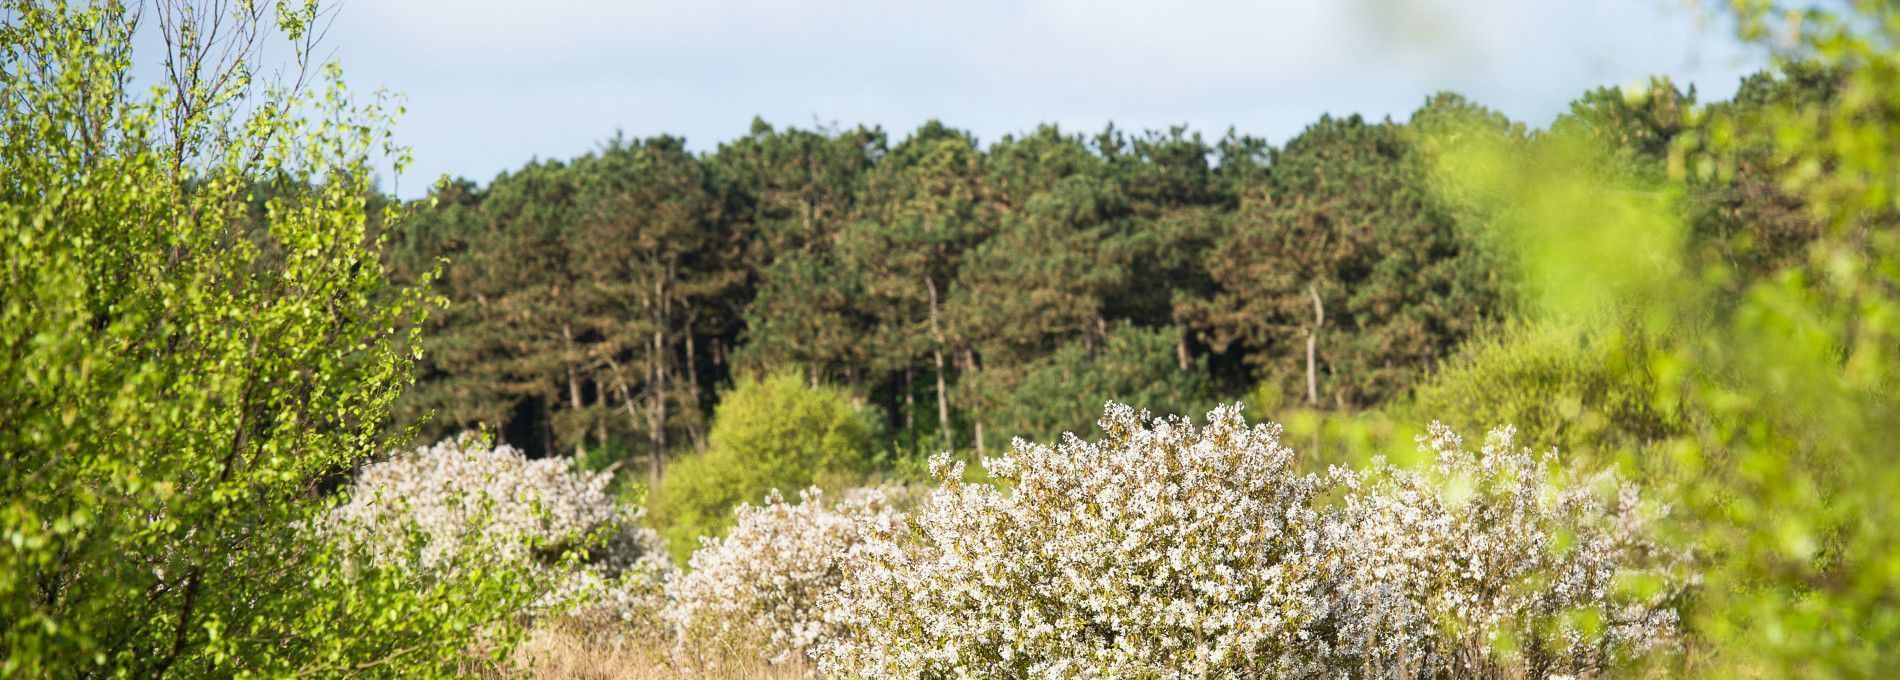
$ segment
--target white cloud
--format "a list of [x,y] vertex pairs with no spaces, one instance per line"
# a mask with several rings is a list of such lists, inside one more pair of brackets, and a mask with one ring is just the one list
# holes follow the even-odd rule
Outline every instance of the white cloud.
[[[1244,2],[1237,0],[1046,0],[931,3],[860,0],[704,0],[680,2],[586,0],[357,0],[344,4],[330,36],[358,87],[386,86],[409,94],[411,115],[401,133],[416,149],[419,177],[447,171],[483,180],[532,156],[559,157],[585,152],[619,128],[631,135],[682,133],[700,150],[744,132],[753,114],[784,124],[809,125],[814,119],[882,125],[899,135],[932,116],[990,139],[1047,121],[1093,130],[1111,120],[1132,130],[1186,122],[1214,135],[1230,126],[1281,141],[1324,112],[1404,117],[1431,92],[1451,88],[1534,124],[1542,124],[1584,89],[1665,72],[1724,96],[1753,65],[1719,27],[1698,27],[1692,11],[1669,0],[1605,0],[1583,3],[1548,0],[1341,0],[1330,2]],[[405,179],[404,194],[418,191],[424,182]]]

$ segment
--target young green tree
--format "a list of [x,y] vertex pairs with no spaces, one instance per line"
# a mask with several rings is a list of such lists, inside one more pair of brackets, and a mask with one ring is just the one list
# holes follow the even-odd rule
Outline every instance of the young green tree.
[[[22,677],[451,674],[479,641],[506,650],[524,592],[505,575],[474,565],[429,576],[363,565],[309,531],[329,505],[322,488],[390,444],[382,435],[415,359],[413,331],[429,303],[426,289],[391,287],[365,224],[373,155],[389,151],[388,102],[349,100],[334,65],[309,69],[316,5],[157,3],[137,12],[114,1],[69,5],[9,0],[0,11],[0,361],[0,565],[0,675]],[[131,86],[134,36],[140,22],[154,22],[169,46],[155,93]],[[264,82],[258,52],[267,40],[292,45],[297,62],[284,82]],[[305,188],[274,193],[254,223],[249,197],[260,184]]]
[[783,371],[759,379],[742,380],[716,408],[707,451],[684,458],[670,469],[655,497],[655,517],[676,557],[682,561],[698,546],[698,536],[719,536],[734,520],[731,510],[742,503],[760,504],[771,490],[805,489],[813,484],[850,481],[866,472],[874,432],[869,418],[844,391],[829,386],[813,387],[797,372]]
[[[1892,454],[1900,425],[1900,260],[1900,176],[1893,161],[1900,153],[1900,70],[1900,28],[1889,5],[1851,2],[1836,14],[1767,12],[1767,3],[1737,2],[1745,37],[1781,46],[1777,59],[1790,90],[1730,119],[1728,145],[1718,133],[1709,158],[1717,167],[1750,157],[1792,194],[1819,229],[1778,272],[1759,278],[1737,276],[1734,264],[1699,262],[1698,282],[1750,280],[1734,306],[1711,304],[1724,290],[1666,298],[1684,310],[1716,308],[1719,334],[1682,343],[1662,366],[1694,366],[1683,383],[1699,427],[1678,448],[1704,548],[1722,558],[1707,571],[1712,594],[1699,620],[1724,647],[1718,673],[1874,677],[1900,673],[1900,601],[1893,586],[1900,571],[1900,523],[1892,491],[1900,486],[1900,463]],[[1685,153],[1684,169],[1701,164]]]
[[[1741,112],[1726,112],[1671,143],[1660,180],[1614,175],[1620,150],[1591,135],[1556,135],[1528,147],[1471,141],[1446,172],[1472,180],[1513,240],[1542,315],[1565,321],[1590,321],[1607,308],[1631,310],[1646,337],[1660,340],[1647,362],[1658,410],[1682,429],[1647,451],[1661,457],[1680,508],[1672,528],[1697,549],[1701,583],[1684,619],[1704,636],[1687,670],[1712,677],[1885,677],[1900,670],[1900,603],[1894,597],[1900,550],[1892,492],[1900,482],[1891,444],[1900,434],[1900,351],[1900,214],[1893,209],[1900,182],[1893,160],[1900,149],[1900,72],[1893,68],[1900,41],[1888,7],[1854,2],[1840,15],[1817,11],[1783,13],[1769,3],[1735,2],[1745,39],[1777,45],[1778,80],[1795,85],[1818,72],[1834,71],[1811,93],[1738,102]],[[1786,206],[1819,226],[1810,240],[1767,261],[1702,256],[1712,234],[1697,231],[1695,193],[1751,166],[1792,199]]]

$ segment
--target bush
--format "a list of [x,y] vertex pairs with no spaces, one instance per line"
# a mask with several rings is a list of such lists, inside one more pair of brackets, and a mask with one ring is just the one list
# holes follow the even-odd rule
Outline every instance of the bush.
[[1455,427],[1478,430],[1509,422],[1527,439],[1586,454],[1615,449],[1633,449],[1683,432],[1675,410],[1659,401],[1659,382],[1652,369],[1653,344],[1641,329],[1625,325],[1595,325],[1588,331],[1576,326],[1519,323],[1467,343],[1462,351],[1415,391],[1409,410],[1415,419],[1437,413]]
[[1674,620],[1663,586],[1637,597],[1611,586],[1627,570],[1668,585],[1670,556],[1644,540],[1632,491],[1624,490],[1613,512],[1591,499],[1591,488],[1554,485],[1504,433],[1473,461],[1441,425],[1426,442],[1440,462],[1426,474],[1381,467],[1365,478],[1339,469],[1324,477],[1295,474],[1277,425],[1248,426],[1235,406],[1215,409],[1201,427],[1180,417],[1154,421],[1113,403],[1100,422],[1106,436],[1097,443],[1070,437],[1053,447],[1021,441],[987,466],[1014,490],[959,482],[962,471],[938,458],[942,485],[916,513],[914,531],[881,531],[853,553],[830,620],[842,634],[817,648],[821,671],[844,676],[978,676],[1371,675],[1433,677],[1516,669],[1540,674],[1598,670],[1608,661],[1671,645]]
[[1290,474],[1293,452],[1280,444],[1273,426],[1247,427],[1235,408],[1216,409],[1203,429],[1179,418],[1149,425],[1127,406],[1111,405],[1100,423],[1106,436],[1098,443],[1070,437],[1053,447],[1019,440],[1003,457],[986,462],[992,474],[1013,484],[1013,491],[960,482],[962,464],[937,466],[943,484],[918,511],[919,544],[890,533],[868,543],[854,560],[840,595],[838,621],[846,634],[819,649],[820,671],[834,675],[1131,676],[1201,671],[1227,676],[1251,669],[1286,674],[1311,669],[1309,627],[1323,613],[1320,576],[1329,557],[1321,547],[1312,497],[1324,488],[1320,478]]
[[371,563],[435,574],[474,562],[491,569],[516,569],[537,588],[529,613],[568,614],[604,622],[653,624],[664,600],[662,589],[675,572],[654,532],[637,524],[643,512],[617,503],[606,491],[611,476],[573,471],[571,458],[528,459],[510,446],[492,447],[467,434],[366,467],[349,490],[349,501],[332,511],[326,528],[333,537],[367,555]]
[[874,438],[869,419],[841,389],[809,386],[796,372],[782,372],[757,380],[743,381],[717,405],[705,453],[684,458],[672,466],[656,495],[656,517],[676,558],[684,560],[698,545],[699,536],[718,536],[734,521],[730,511],[741,503],[761,499],[773,489],[793,489],[854,478],[866,472]]
[[[160,27],[175,78],[135,79],[133,63],[161,61],[135,46],[139,15],[119,2],[0,2],[0,285],[0,556],[0,675],[20,677],[448,674],[477,643],[505,647],[514,635],[508,617],[519,592],[506,576],[476,569],[424,580],[398,569],[356,568],[351,557],[300,532],[327,510],[312,491],[382,452],[392,403],[411,381],[415,329],[430,307],[425,289],[389,281],[367,226],[378,158],[404,158],[389,136],[389,101],[352,101],[338,73],[307,60],[322,10],[314,3],[225,3],[170,12]],[[291,47],[297,63],[277,66],[255,60],[265,45]],[[265,76],[274,73],[309,87],[287,88]],[[253,202],[263,185],[285,190]]]
[[1674,571],[1687,560],[1647,537],[1649,516],[1640,506],[1636,489],[1603,475],[1577,485],[1555,485],[1544,460],[1514,445],[1512,428],[1492,431],[1478,455],[1464,450],[1462,438],[1435,422],[1420,446],[1434,461],[1420,473],[1380,463],[1353,481],[1336,529],[1348,539],[1334,586],[1336,622],[1328,640],[1344,663],[1379,669],[1407,669],[1417,677],[1501,677],[1526,669],[1531,676],[1596,675],[1653,650],[1674,647],[1677,634],[1676,598],[1685,579]]
[[690,560],[691,572],[670,586],[668,618],[690,650],[757,650],[773,664],[804,660],[815,646],[840,635],[832,611],[837,603],[829,597],[843,580],[849,553],[874,532],[891,532],[901,526],[901,517],[890,505],[886,490],[865,488],[851,490],[836,502],[829,502],[816,486],[801,493],[799,503],[787,503],[775,492],[760,506],[740,505],[736,523],[724,539],[705,538]]

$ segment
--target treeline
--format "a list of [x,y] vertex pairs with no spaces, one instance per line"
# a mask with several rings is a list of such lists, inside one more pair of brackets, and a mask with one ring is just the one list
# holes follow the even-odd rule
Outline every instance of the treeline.
[[1761,163],[1687,168],[1672,166],[1670,150],[1701,116],[1739,114],[1793,97],[1828,96],[1828,74],[1795,69],[1791,77],[1752,76],[1732,102],[1705,105],[1664,79],[1639,89],[1599,89],[1580,97],[1549,131],[1533,131],[1451,93],[1433,96],[1405,122],[1324,117],[1281,146],[1231,132],[1213,142],[1187,129],[1132,134],[1112,127],[1091,137],[1048,126],[983,145],[970,134],[932,121],[898,141],[876,128],[785,130],[757,121],[749,135],[696,155],[679,138],[613,139],[596,152],[565,162],[537,161],[482,186],[463,179],[441,186],[389,240],[389,260],[399,274],[416,274],[449,259],[436,287],[451,304],[429,322],[418,385],[405,397],[405,419],[431,414],[429,434],[486,425],[528,451],[639,455],[656,478],[669,451],[703,446],[711,409],[733,377],[794,369],[811,382],[841,384],[876,410],[893,449],[993,448],[1010,438],[1087,430],[1107,398],[1182,414],[1248,393],[1329,410],[1354,410],[1402,397],[1465,339],[1514,314],[1522,296],[1507,242],[1432,183],[1435,145],[1458,143],[1447,127],[1478,121],[1520,144],[1548,135],[1578,134],[1609,142],[1633,182],[1689,174],[1691,221],[1702,252],[1760,272],[1794,251],[1818,229]]

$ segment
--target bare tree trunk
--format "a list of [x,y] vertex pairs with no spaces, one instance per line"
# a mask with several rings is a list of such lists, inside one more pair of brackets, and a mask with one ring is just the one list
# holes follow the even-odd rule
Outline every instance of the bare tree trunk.
[[[693,314],[688,314],[684,337],[686,358],[685,367],[689,385],[689,395],[694,412],[699,413],[702,407],[700,388],[697,375],[696,352],[696,341]],[[704,450],[704,434],[701,417],[694,417],[689,420],[689,433],[697,450]]]
[[[564,360],[567,376],[571,409],[578,414],[583,410],[581,387],[578,374],[575,368],[573,360],[574,348],[571,326],[564,323],[562,329],[568,356]],[[574,444],[574,453],[576,457],[583,457],[586,453],[583,443],[585,428],[580,429],[581,434],[577,435]]]
[[698,403],[699,393],[699,384],[697,379],[696,360],[696,339],[694,335],[694,324],[689,317],[685,331],[685,346],[687,373],[689,380],[689,390],[694,399],[695,403]]
[[951,441],[945,374],[944,337],[939,322],[939,298],[937,288],[932,278],[927,275],[924,279],[929,294],[930,314],[929,320],[935,341],[935,346],[933,352],[936,371],[936,387],[940,432],[946,443]]
[[648,390],[650,455],[652,462],[652,469],[656,471],[655,480],[657,485],[657,471],[663,467],[663,459],[667,445],[666,436],[666,405],[663,360],[663,333],[657,330],[653,333],[649,350],[649,378],[650,382]]
[[[985,444],[983,435],[982,410],[979,404],[970,404],[971,411],[974,443],[976,451],[980,455],[985,452]],[[973,375],[979,370],[973,353],[968,347],[960,349],[960,354],[962,369],[967,374]]]
[[542,396],[542,409],[541,414],[543,418],[542,426],[543,445],[541,449],[542,455],[555,456],[552,411],[552,404],[557,401],[550,393]]
[[1315,323],[1309,331],[1307,339],[1307,364],[1306,371],[1308,396],[1310,405],[1316,408],[1318,402],[1316,356],[1317,335],[1324,322],[1324,313],[1322,303],[1314,287],[1309,286],[1309,294],[1313,302],[1315,313]]
[[[816,207],[812,198],[808,194],[802,202],[803,212],[803,234],[807,237],[815,233],[814,223]],[[807,168],[808,172],[812,170]]]
[[[595,419],[596,439],[598,447],[603,450],[607,449],[608,434],[605,413]],[[604,405],[606,401],[604,397],[604,390],[596,383],[597,398],[596,403]]]
[[1184,371],[1189,370],[1190,364],[1190,358],[1187,337],[1188,330],[1183,326],[1179,331],[1176,349],[1176,357],[1179,370]]
[[[640,417],[635,405],[633,397],[619,364],[609,356],[606,360],[614,377],[614,386],[620,394],[624,409],[627,414],[632,430],[637,431],[640,427]],[[649,473],[650,489],[657,489],[661,478],[661,460],[657,457],[652,459]]]
[[648,390],[650,411],[650,453],[656,489],[667,447],[668,401],[667,366],[665,331],[669,316],[670,307],[665,288],[666,281],[672,275],[672,268],[670,264],[666,271],[666,276],[654,281],[654,303],[656,312],[649,350],[650,385]]
[[1107,337],[1106,319],[1098,314],[1095,318],[1094,329],[1085,330],[1082,338],[1084,345],[1085,354],[1091,357],[1095,356],[1098,345],[1105,345]]
[[914,402],[914,369],[907,365],[904,374],[904,400],[905,428],[907,432],[914,432],[915,423]]

